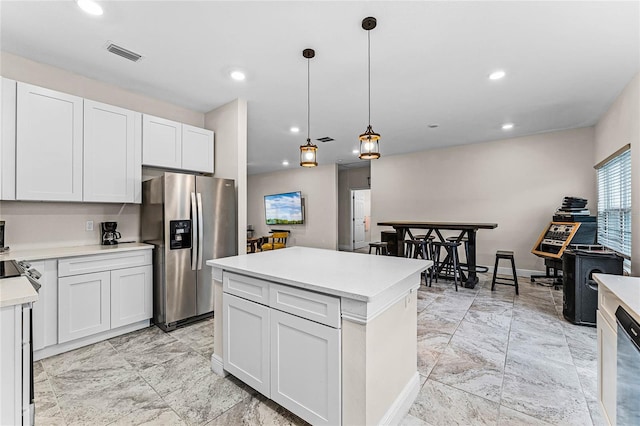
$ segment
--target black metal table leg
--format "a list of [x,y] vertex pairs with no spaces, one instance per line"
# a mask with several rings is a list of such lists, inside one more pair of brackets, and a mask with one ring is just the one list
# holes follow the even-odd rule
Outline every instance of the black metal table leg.
[[469,275],[463,287],[470,288],[474,288],[479,280],[477,276],[476,269],[476,230],[467,230],[468,246],[469,250],[467,262],[468,266],[468,271]]

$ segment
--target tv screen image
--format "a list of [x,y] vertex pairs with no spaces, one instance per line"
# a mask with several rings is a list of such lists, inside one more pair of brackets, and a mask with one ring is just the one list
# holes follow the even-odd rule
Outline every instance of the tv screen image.
[[266,225],[303,224],[303,212],[301,191],[269,195],[264,196],[265,204]]

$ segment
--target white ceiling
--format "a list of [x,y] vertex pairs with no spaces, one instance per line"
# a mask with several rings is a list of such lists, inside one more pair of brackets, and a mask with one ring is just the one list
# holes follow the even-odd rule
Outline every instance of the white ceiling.
[[[485,141],[595,124],[628,82],[640,69],[640,10],[638,2],[586,1],[553,2],[335,1],[226,1],[100,1],[105,15],[92,18],[81,11],[73,1],[1,1],[1,49],[205,113],[238,97],[248,100],[249,132],[248,162],[250,174],[282,169],[281,161],[288,159],[291,168],[298,167],[300,145],[306,141],[307,65],[301,50],[310,47],[317,51],[311,62],[311,139],[329,136],[336,141],[319,144],[319,164],[356,162],[357,137],[367,126],[367,33],[360,27],[363,17],[376,16],[379,25],[371,33],[372,126],[381,136],[382,156]],[[137,65],[107,52],[104,46],[109,40],[145,56]],[[245,82],[230,81],[227,72],[236,67],[247,71]],[[508,75],[500,81],[488,81],[488,73],[503,68]],[[502,122],[515,122],[513,131],[500,130]],[[301,127],[298,135],[288,132],[291,126]],[[436,130],[427,128],[432,123],[440,124]]]

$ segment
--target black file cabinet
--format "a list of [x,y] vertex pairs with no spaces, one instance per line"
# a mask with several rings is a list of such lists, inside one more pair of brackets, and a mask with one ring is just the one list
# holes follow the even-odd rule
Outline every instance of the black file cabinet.
[[615,253],[609,252],[595,252],[575,250],[566,250],[563,256],[563,291],[564,295],[563,314],[567,320],[575,324],[581,325],[596,326],[596,313],[598,302],[598,285],[593,279],[592,274],[599,273],[618,275],[623,275],[623,258]]

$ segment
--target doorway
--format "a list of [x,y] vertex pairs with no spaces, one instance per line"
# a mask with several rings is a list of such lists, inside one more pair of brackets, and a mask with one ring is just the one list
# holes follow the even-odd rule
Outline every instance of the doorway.
[[366,247],[372,239],[370,237],[371,233],[370,219],[371,215],[371,200],[370,189],[359,189],[355,190],[351,190],[351,250],[354,251]]

